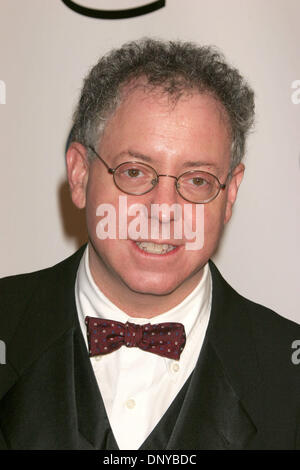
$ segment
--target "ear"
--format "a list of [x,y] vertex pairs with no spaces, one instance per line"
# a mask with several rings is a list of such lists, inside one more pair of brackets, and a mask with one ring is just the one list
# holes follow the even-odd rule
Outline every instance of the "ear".
[[87,157],[87,151],[85,147],[81,144],[77,142],[73,142],[69,147],[66,154],[67,173],[71,194],[72,200],[76,207],[80,208],[84,208],[86,203],[86,188],[88,179],[89,171],[89,165]]
[[231,179],[230,180],[228,184],[227,197],[225,213],[224,221],[225,225],[230,219],[232,214],[232,208],[235,202],[237,196],[238,190],[243,178],[245,168],[244,164],[240,163],[240,164],[236,166],[232,173]]

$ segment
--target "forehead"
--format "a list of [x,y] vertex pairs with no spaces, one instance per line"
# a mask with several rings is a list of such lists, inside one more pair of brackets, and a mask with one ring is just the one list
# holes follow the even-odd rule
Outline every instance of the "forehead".
[[171,96],[159,89],[150,90],[140,86],[126,91],[120,104],[113,115],[108,121],[101,142],[101,151],[113,157],[131,151],[147,155],[152,159],[167,160],[174,159],[186,160],[202,157],[218,158],[228,156],[230,147],[230,127],[227,113],[220,102],[210,95],[192,91],[187,92],[175,97]]
[[160,111],[162,115],[166,115],[172,113],[180,112],[181,109],[187,110],[191,112],[197,108],[208,109],[213,110],[223,120],[223,124],[227,125],[230,131],[230,122],[228,114],[223,104],[208,91],[200,93],[196,88],[180,89],[171,93],[160,87],[149,86],[145,83],[138,81],[123,87],[120,96],[120,103],[113,115],[121,116],[122,112],[135,108],[148,108],[148,111],[156,112]]

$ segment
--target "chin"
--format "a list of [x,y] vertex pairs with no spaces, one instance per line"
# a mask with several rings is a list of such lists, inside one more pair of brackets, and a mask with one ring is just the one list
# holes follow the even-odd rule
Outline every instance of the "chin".
[[123,279],[124,282],[131,291],[142,294],[155,295],[166,295],[170,294],[180,286],[181,282],[173,279],[165,280],[167,279],[155,278],[151,277],[151,279],[141,276],[137,279]]

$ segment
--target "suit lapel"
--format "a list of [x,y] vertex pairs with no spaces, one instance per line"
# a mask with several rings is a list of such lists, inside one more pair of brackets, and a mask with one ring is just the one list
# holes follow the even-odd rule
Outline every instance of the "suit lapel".
[[[251,328],[239,297],[223,279],[214,264],[210,262],[213,284],[213,300],[210,320],[205,339],[198,361],[195,368],[179,415],[168,444],[167,449],[242,449],[252,444],[258,430],[260,402],[259,393],[260,376],[251,334]],[[251,386],[251,394],[247,393]]]
[[77,316],[74,289],[78,266],[83,254],[84,247],[71,257],[53,268],[41,271],[38,275],[34,293],[14,332],[12,343],[18,347],[7,346],[7,364],[1,370],[0,398],[4,396],[0,410],[0,423],[3,423],[3,437],[0,437],[0,447],[5,445],[1,442],[6,437],[16,449],[28,448],[28,442],[36,448],[96,449],[107,448],[114,449],[118,448],[110,427],[101,395],[89,359]]
[[91,448],[98,449],[103,449],[118,450],[118,446],[114,437],[105,408],[104,404],[90,361],[78,321],[78,328],[76,328],[74,335],[74,375],[76,399],[76,405],[78,421],[78,429],[81,436],[90,444]]
[[211,344],[207,342],[203,347],[199,360],[191,378],[191,382],[175,426],[167,447],[169,449],[189,449],[206,450],[215,449],[244,448],[247,442],[256,431],[255,427],[240,403],[239,399],[224,373],[224,369]]

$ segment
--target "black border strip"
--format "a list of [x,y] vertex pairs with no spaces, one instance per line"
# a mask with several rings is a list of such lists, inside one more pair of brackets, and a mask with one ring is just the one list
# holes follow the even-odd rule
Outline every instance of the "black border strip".
[[99,10],[86,7],[79,5],[71,0],[62,0],[63,3],[72,10],[80,14],[91,18],[106,19],[114,20],[115,19],[124,19],[131,18],[147,14],[155,11],[161,8],[165,7],[166,0],[158,0],[142,6],[134,8],[121,10]]

